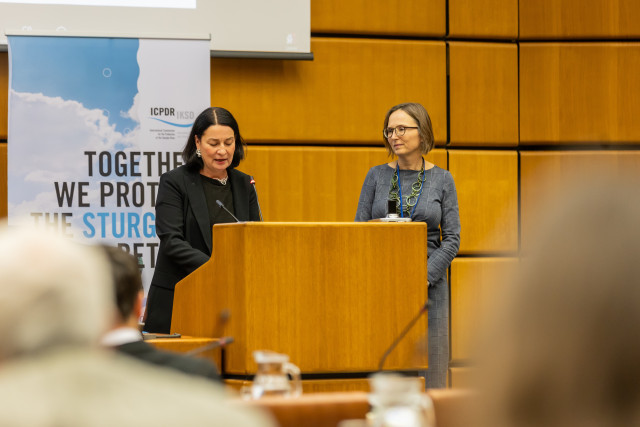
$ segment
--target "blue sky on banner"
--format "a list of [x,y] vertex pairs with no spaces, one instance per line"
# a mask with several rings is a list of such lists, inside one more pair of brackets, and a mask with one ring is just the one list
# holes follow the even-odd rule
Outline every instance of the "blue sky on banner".
[[14,53],[11,66],[21,71],[12,75],[12,89],[17,92],[40,94],[50,97],[59,97],[65,100],[75,100],[88,109],[102,109],[109,123],[115,125],[116,131],[125,134],[137,127],[137,122],[127,114],[132,107],[134,98],[138,91],[137,84],[140,71],[137,60],[139,39],[113,39],[40,37],[39,43],[34,43],[27,37],[14,37],[11,43],[11,48]]
[[[83,220],[84,207],[80,204],[89,204],[92,209],[101,205],[99,186],[102,181],[135,181],[131,175],[117,177],[113,171],[107,176],[98,176],[95,171],[90,175],[86,152],[111,152],[136,149],[140,132],[140,121],[138,115],[138,81],[141,71],[138,59],[140,41],[135,39],[11,36],[9,40],[10,65],[9,128],[9,144],[8,193],[9,217],[33,217],[33,212],[74,212],[70,222],[75,230],[74,237],[81,237],[80,230],[86,230]],[[72,200],[62,202],[60,188],[65,183],[75,183],[76,187]],[[81,202],[77,182],[89,182],[88,193]],[[117,202],[113,196],[103,207],[110,207]]]

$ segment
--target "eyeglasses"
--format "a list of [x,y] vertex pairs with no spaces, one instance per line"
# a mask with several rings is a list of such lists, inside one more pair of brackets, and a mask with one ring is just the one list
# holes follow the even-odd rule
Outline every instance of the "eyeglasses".
[[396,126],[398,127],[393,128],[389,127],[390,128],[383,129],[383,134],[385,138],[390,138],[393,136],[394,130],[396,134],[399,137],[404,135],[407,129],[418,129],[418,127],[417,127]]

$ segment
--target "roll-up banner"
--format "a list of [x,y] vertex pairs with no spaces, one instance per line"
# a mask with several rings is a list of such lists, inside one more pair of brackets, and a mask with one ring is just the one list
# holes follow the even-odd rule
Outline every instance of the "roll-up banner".
[[9,225],[26,220],[36,227],[52,228],[78,241],[90,243],[102,242],[119,246],[141,259],[144,287],[148,290],[159,245],[155,227],[155,202],[160,175],[182,164],[181,154],[195,117],[210,104],[210,63],[209,40],[183,40],[75,37],[9,36],[10,79],[8,138],[8,217]]

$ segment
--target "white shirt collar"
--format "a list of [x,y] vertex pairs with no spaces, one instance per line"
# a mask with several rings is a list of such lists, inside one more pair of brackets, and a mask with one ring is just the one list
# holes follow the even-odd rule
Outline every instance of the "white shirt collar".
[[102,337],[101,342],[102,345],[108,347],[113,347],[133,342],[142,341],[142,336],[140,332],[136,329],[128,327],[121,327],[112,330],[108,332]]

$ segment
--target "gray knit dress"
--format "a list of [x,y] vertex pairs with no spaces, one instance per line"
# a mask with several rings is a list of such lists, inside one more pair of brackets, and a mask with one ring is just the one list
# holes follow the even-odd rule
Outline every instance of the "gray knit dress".
[[[428,298],[430,302],[428,313],[428,346],[429,368],[425,376],[427,388],[439,388],[446,387],[449,356],[448,328],[449,324],[449,293],[447,275],[447,270],[458,251],[460,243],[460,224],[456,188],[450,172],[436,166],[425,171],[425,179],[422,194],[411,217],[413,221],[426,222],[428,227],[428,278],[430,285],[428,289]],[[365,179],[361,192],[355,220],[362,221],[385,217],[387,213],[387,204],[391,182],[395,169],[383,164],[370,169]],[[411,185],[418,180],[419,171],[400,170],[400,178],[402,189],[403,202],[406,207],[406,199],[412,192]]]

